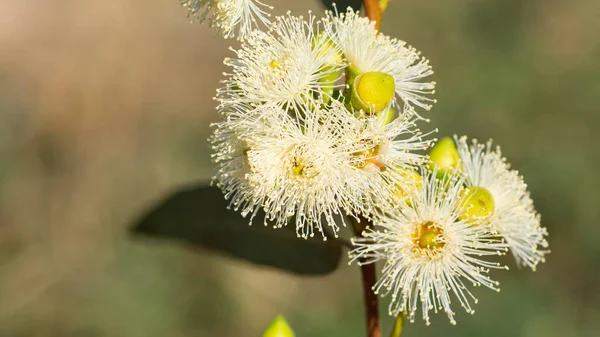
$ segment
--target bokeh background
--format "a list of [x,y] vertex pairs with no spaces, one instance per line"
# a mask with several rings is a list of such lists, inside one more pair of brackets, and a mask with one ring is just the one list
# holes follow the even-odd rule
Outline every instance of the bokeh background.
[[[285,315],[299,336],[364,336],[364,321],[358,269],[343,262],[335,273],[322,277],[297,277],[172,242],[133,240],[127,229],[142,211],[180,186],[209,179],[213,171],[206,140],[210,123],[217,118],[212,97],[225,68],[221,63],[234,41],[223,41],[208,27],[190,23],[177,0],[0,0],[0,337],[95,337],[260,336],[262,330],[279,312]],[[600,336],[600,226],[598,222],[600,155],[598,140],[600,80],[600,0],[393,0],[383,18],[382,31],[407,41],[428,56],[436,72],[438,104],[427,115],[433,122],[423,128],[440,128],[440,135],[465,134],[484,140],[493,138],[530,186],[536,204],[549,231],[552,252],[536,272],[520,269],[494,274],[502,283],[502,293],[477,288],[476,315],[459,314],[457,326],[451,326],[444,315],[437,315],[429,328],[419,321],[406,327],[403,336],[526,336],[531,337]],[[322,11],[319,1],[263,0],[275,6],[275,13]],[[386,331],[391,328],[389,317],[384,319]],[[385,316],[386,299],[381,304]]]

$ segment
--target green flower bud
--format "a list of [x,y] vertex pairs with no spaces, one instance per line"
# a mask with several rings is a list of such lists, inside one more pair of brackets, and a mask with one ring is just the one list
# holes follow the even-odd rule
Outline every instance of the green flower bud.
[[462,167],[460,160],[460,157],[457,151],[454,141],[449,137],[445,137],[440,139],[430,151],[429,156],[431,161],[429,165],[432,169],[437,167],[438,171],[438,175],[443,176],[448,172],[455,169],[461,169]]
[[414,170],[410,169],[402,168],[397,168],[396,171],[400,177],[404,178],[405,182],[404,186],[397,184],[395,186],[395,195],[402,200],[403,200],[412,195],[414,195],[418,192],[422,185],[422,179],[421,175]]
[[383,126],[384,126],[392,122],[397,116],[398,115],[396,109],[390,107],[380,112],[378,116],[379,120]]
[[265,331],[262,337],[295,337],[295,335],[291,328],[286,321],[283,316],[280,315],[276,317]]
[[323,93],[323,99],[325,104],[329,103],[334,92],[334,86],[335,82],[339,77],[339,71],[332,69],[343,61],[343,55],[330,38],[330,37],[322,32],[318,32],[313,38],[312,43],[313,50],[318,47],[317,56],[328,56],[327,64],[332,66],[323,67],[325,68],[319,73],[323,75],[319,79],[319,81],[322,85],[321,89]]
[[312,43],[312,49],[319,48],[317,52],[317,56],[329,56],[328,64],[333,65],[342,63],[343,58],[343,54],[332,40],[331,40],[329,36],[321,31],[316,34],[313,38]]
[[352,86],[351,97],[351,103],[356,109],[363,110],[367,112],[379,112],[385,109],[391,102],[395,95],[395,80],[391,75],[381,72],[367,72],[356,77]]
[[325,104],[329,103],[334,93],[334,88],[335,82],[339,77],[339,71],[331,71],[319,78],[319,82],[322,84],[321,89],[323,93],[322,97]]
[[490,217],[495,210],[495,201],[491,193],[485,188],[477,186],[473,186],[467,188],[462,191],[460,196],[461,202],[459,217],[461,220],[478,219],[485,219]]

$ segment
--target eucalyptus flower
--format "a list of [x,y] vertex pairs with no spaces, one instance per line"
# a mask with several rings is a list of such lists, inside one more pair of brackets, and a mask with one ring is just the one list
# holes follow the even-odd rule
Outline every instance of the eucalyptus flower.
[[327,21],[333,22],[327,26],[331,39],[340,49],[344,56],[347,65],[346,72],[350,81],[349,85],[353,85],[354,79],[364,73],[375,72],[387,74],[393,77],[395,84],[396,96],[409,106],[417,106],[429,110],[435,100],[427,96],[434,93],[435,82],[426,82],[422,80],[434,73],[428,61],[419,52],[402,41],[386,36],[375,29],[375,23],[365,17],[361,17],[358,12],[348,8],[347,12],[336,14],[328,13]]
[[374,288],[375,292],[391,296],[390,315],[397,315],[404,311],[410,321],[414,321],[416,312],[420,307],[424,321],[429,324],[429,312],[445,311],[451,323],[456,324],[452,303],[454,299],[469,313],[474,313],[471,302],[477,301],[466,285],[483,286],[499,291],[497,282],[493,281],[486,273],[492,268],[505,268],[498,263],[489,261],[491,257],[505,254],[506,244],[495,234],[483,226],[473,226],[474,223],[460,219],[461,203],[460,195],[463,188],[464,179],[457,174],[452,174],[442,179],[436,179],[437,172],[422,171],[423,179],[413,180],[411,191],[417,191],[406,196],[406,202],[399,202],[397,206],[389,209],[385,215],[375,220],[373,227],[365,230],[362,237],[352,240],[356,247],[350,254],[352,261],[358,260],[360,264],[374,263],[379,260],[385,261],[381,276]]
[[475,210],[483,204],[489,205],[483,214],[480,210],[478,216],[484,218],[485,223],[504,237],[517,263],[522,266],[526,266],[535,270],[538,263],[544,261],[544,257],[548,250],[548,244],[545,238],[548,234],[545,228],[541,227],[540,216],[535,209],[529,192],[522,176],[515,170],[511,170],[509,165],[501,153],[500,146],[493,149],[491,140],[484,145],[474,140],[469,145],[465,136],[459,138],[455,136],[457,147],[466,181],[466,186],[479,191],[480,197],[471,196],[469,202]]
[[257,0],[181,0],[182,6],[188,9],[189,15],[196,18],[200,21],[204,21],[208,18],[210,26],[214,27],[225,38],[231,38],[237,35],[238,39],[242,40],[248,37],[253,29],[257,28],[259,24],[266,25],[270,23],[269,19],[270,15],[267,11],[273,8]]
[[[321,104],[323,99],[330,100],[337,75],[342,66],[340,52],[324,35],[319,33],[325,23],[318,21],[310,12],[307,19],[301,16],[293,16],[289,14],[277,18],[267,32],[254,31],[235,53],[237,57],[225,59],[224,63],[231,68],[231,72],[225,74],[224,87],[217,90],[217,99],[221,108],[231,104],[245,103],[255,106],[267,103],[277,105],[285,109],[306,104]],[[323,81],[323,77],[331,77],[333,73],[334,80]]]

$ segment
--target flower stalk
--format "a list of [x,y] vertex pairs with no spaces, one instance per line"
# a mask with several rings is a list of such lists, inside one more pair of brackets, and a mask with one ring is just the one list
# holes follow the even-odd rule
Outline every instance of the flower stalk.
[[[376,278],[375,263],[365,263],[365,259],[360,259],[360,267],[362,282],[363,294],[365,306],[365,311],[367,327],[367,337],[382,337],[379,315],[378,304],[378,298],[373,289],[376,282]],[[354,222],[354,229],[357,237],[361,237],[364,230],[370,223],[364,217],[360,223]],[[362,224],[366,222],[366,226]]]
[[363,0],[363,5],[365,9],[365,14],[371,21],[375,21],[375,27],[378,31],[380,29],[380,25],[382,17],[382,11],[379,2],[379,0]]
[[365,310],[367,322],[367,337],[381,337],[381,327],[379,319],[378,306],[378,300],[377,296],[372,289],[376,282],[375,271],[375,264],[365,264],[360,267],[363,285],[363,289],[365,305]]

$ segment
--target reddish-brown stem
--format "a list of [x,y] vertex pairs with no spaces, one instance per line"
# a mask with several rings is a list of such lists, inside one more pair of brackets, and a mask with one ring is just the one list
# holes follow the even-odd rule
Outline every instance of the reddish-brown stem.
[[382,16],[382,12],[379,4],[379,0],[363,0],[363,5],[365,9],[365,13],[368,18],[372,21],[375,21],[375,27],[378,31],[380,29],[380,25]]
[[361,271],[365,306],[365,310],[367,322],[367,337],[381,337],[381,329],[378,310],[378,299],[372,288],[375,284],[375,264],[371,263],[372,264],[366,264],[361,266]]
[[[364,259],[360,259],[361,264],[360,266],[362,281],[363,295],[364,299],[367,329],[367,337],[382,337],[378,308],[378,298],[373,289],[376,282],[376,272],[374,263],[366,264]],[[361,216],[360,215],[361,221],[353,223],[356,236],[361,236],[366,226],[370,225],[369,221]]]

